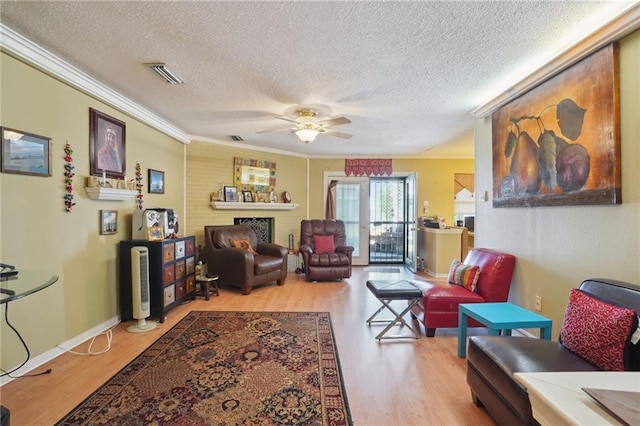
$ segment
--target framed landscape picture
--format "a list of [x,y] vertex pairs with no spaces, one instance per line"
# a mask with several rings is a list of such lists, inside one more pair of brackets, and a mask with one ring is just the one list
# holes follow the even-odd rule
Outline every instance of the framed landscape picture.
[[10,173],[46,177],[52,176],[51,171],[51,139],[49,138],[5,127],[0,127],[2,135],[1,152],[1,162],[0,171],[4,173]]
[[113,210],[101,210],[101,235],[108,235],[117,233],[117,211]]
[[151,193],[164,194],[164,172],[158,170],[148,169],[148,192]]

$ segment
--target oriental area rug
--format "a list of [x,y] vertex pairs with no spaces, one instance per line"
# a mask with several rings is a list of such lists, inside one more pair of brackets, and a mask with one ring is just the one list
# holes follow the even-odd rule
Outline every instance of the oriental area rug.
[[350,414],[329,312],[207,312],[193,311],[62,419],[57,425],[320,425],[353,425]]

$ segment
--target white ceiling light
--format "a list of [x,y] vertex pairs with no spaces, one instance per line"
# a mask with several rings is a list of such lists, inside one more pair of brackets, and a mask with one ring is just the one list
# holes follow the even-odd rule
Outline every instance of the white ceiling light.
[[313,125],[309,124],[305,124],[303,128],[295,132],[299,139],[306,144],[313,142],[315,138],[320,132],[316,129],[315,129]]
[[171,84],[184,84],[184,82],[167,69],[165,63],[145,63],[145,65],[160,76],[167,82]]

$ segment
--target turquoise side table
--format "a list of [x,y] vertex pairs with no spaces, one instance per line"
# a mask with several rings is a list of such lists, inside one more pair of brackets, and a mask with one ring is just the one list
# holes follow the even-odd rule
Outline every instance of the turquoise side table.
[[467,338],[467,318],[470,317],[485,325],[489,331],[489,335],[498,335],[502,329],[505,335],[511,335],[511,330],[518,328],[539,328],[541,338],[547,340],[551,340],[552,320],[516,305],[508,302],[498,302],[496,303],[481,303],[459,304],[459,311],[458,338],[458,356],[463,358],[466,357]]

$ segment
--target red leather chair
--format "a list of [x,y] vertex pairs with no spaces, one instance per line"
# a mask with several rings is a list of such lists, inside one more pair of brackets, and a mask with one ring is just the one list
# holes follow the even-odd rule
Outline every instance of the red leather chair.
[[[319,219],[301,220],[301,234],[299,251],[303,259],[303,267],[307,280],[318,281],[336,280],[351,277],[352,267],[352,254],[354,247],[346,246],[346,234],[344,221],[339,220]],[[334,250],[329,253],[318,253],[315,237],[326,237],[332,236]]]
[[[459,285],[437,283],[426,281],[411,281],[422,290],[423,296],[419,303],[412,310],[412,316],[424,324],[427,337],[433,337],[437,328],[458,328],[458,304],[465,303],[505,302],[508,298],[512,277],[515,265],[515,256],[486,248],[475,248],[470,250],[463,263],[467,265],[476,265],[480,267],[480,274],[474,293]],[[484,326],[469,317],[468,327],[479,327]]]

